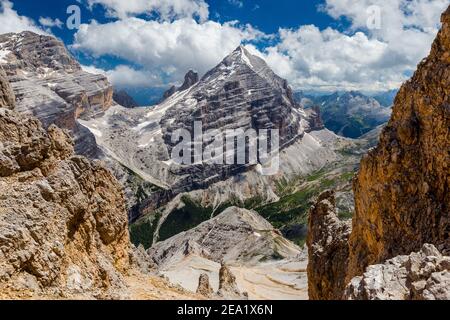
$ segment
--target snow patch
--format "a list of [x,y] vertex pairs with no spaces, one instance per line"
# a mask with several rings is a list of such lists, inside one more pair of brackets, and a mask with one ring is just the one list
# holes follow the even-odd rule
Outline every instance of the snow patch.
[[7,63],[6,58],[7,55],[11,53],[11,51],[5,49],[1,49],[0,52],[0,63]]

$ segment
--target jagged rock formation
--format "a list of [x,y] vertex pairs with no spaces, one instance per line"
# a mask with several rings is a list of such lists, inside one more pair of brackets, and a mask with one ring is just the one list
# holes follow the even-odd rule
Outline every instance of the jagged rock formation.
[[163,97],[162,102],[172,96],[177,92],[181,92],[186,90],[190,88],[194,85],[199,81],[199,77],[198,73],[191,70],[185,75],[184,82],[178,89],[176,86],[171,86],[163,95]]
[[[336,214],[335,193],[331,191],[327,191],[320,195],[315,206],[312,207],[309,213],[309,219],[307,243],[309,252],[308,275],[308,286],[309,298],[312,300],[324,299],[329,300],[334,300],[341,299],[345,285],[345,279],[347,270],[348,248],[348,240],[351,230],[351,221],[341,221]],[[335,283],[338,281],[342,283]]]
[[113,91],[113,101],[118,104],[126,108],[134,108],[139,106],[137,102],[128,94],[126,90],[122,89],[118,89]]
[[[52,125],[46,132],[37,119],[23,117],[16,112],[5,108],[0,108],[0,187],[2,194],[0,201],[0,286],[3,295],[9,292],[12,297],[29,293],[33,295],[48,294],[61,295],[82,293],[91,293],[93,297],[106,297],[123,285],[122,273],[129,269],[129,241],[123,195],[120,187],[111,174],[99,164],[90,162],[84,158],[74,155],[72,141],[67,133]],[[6,82],[2,77],[2,92]],[[10,95],[6,100],[11,101]]]
[[16,34],[6,34],[0,35],[0,47],[4,54],[1,64],[6,72],[16,95],[17,103],[17,111],[24,114],[37,117],[47,129],[52,124],[70,130],[75,139],[76,153],[95,157],[98,153],[94,136],[77,122],[78,118],[87,119],[102,113],[113,104],[112,96],[114,91],[104,75],[94,75],[83,71],[77,61],[68,53],[63,43],[53,37],[35,34],[28,31]]
[[350,245],[349,278],[361,274],[368,265],[381,262],[393,257],[420,250],[424,243],[432,243],[440,249],[450,250],[450,107],[450,94],[448,90],[450,84],[450,8],[442,17],[443,26],[433,45],[429,57],[420,64],[412,79],[404,84],[396,97],[391,120],[382,133],[379,145],[362,160],[360,170],[354,185],[356,208]]
[[363,276],[355,277],[350,283],[346,289],[344,298],[351,300],[450,300],[450,257],[442,256],[440,252],[432,245],[425,244],[420,251],[416,253],[412,253],[408,256],[398,256],[385,262],[384,264],[373,265],[369,266]]
[[208,298],[210,298],[213,296],[214,292],[214,291],[211,286],[209,281],[209,277],[206,273],[202,273],[199,278],[199,284],[197,290],[197,294],[199,294]]
[[194,85],[199,81],[199,77],[198,73],[191,70],[185,75],[184,82],[180,88],[178,88],[178,91],[182,91],[186,90],[190,88]]
[[224,299],[230,300],[243,299],[248,299],[248,293],[241,293],[238,287],[236,281],[236,277],[232,273],[226,264],[222,264],[219,273],[219,289],[217,293],[218,296]]
[[[356,210],[348,246],[342,246],[335,251],[335,256],[348,256],[348,266],[345,274],[324,273],[321,279],[316,279],[314,285],[318,286],[318,281],[329,283],[338,291],[344,290],[345,284],[352,283],[346,297],[353,298],[395,297],[408,299],[423,298],[444,298],[449,296],[442,288],[449,284],[450,273],[430,256],[441,257],[427,246],[418,255],[413,254],[409,257],[400,257],[420,250],[424,244],[430,243],[447,255],[450,250],[450,194],[449,190],[450,174],[450,96],[448,91],[450,78],[450,6],[442,16],[442,28],[433,45],[429,57],[421,62],[414,76],[402,86],[395,100],[392,117],[382,134],[379,145],[362,160],[360,170],[354,182]],[[315,259],[311,261],[310,270],[320,269],[327,260]],[[386,276],[383,289],[370,281],[378,281],[380,276]],[[323,295],[319,292],[315,297],[319,299],[329,298],[325,291]],[[315,228],[320,221],[312,218],[311,227]],[[394,258],[384,265],[370,266]],[[347,237],[345,231],[341,238]],[[352,278],[364,275],[362,278]],[[441,260],[448,261],[448,257]]]

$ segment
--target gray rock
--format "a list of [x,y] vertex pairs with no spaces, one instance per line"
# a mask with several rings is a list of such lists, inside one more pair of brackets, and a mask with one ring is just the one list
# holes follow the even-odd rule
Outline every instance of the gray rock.
[[399,256],[389,260],[383,264],[373,265],[369,266],[363,276],[353,278],[347,287],[343,298],[351,300],[450,300],[450,257],[442,255],[433,245],[425,244],[420,252],[413,253],[408,256]]
[[4,50],[9,51],[5,58],[6,62],[3,65],[16,96],[17,111],[24,114],[37,117],[46,128],[53,124],[65,129],[70,130],[75,139],[76,151],[81,154],[93,157],[99,154],[94,136],[77,122],[78,118],[88,119],[101,114],[113,104],[112,96],[113,92],[112,88],[105,76],[91,74],[83,71],[80,65],[69,53],[62,42],[52,37],[39,35],[27,31],[16,34],[12,33],[0,35],[0,47]]
[[126,108],[134,108],[139,106],[139,104],[128,94],[126,90],[122,89],[115,89],[113,94],[113,98],[114,102]]

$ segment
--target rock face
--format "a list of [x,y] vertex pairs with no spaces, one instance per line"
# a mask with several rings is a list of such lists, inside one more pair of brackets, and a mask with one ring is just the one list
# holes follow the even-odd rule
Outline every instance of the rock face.
[[317,204],[311,208],[309,215],[308,235],[307,242],[309,252],[308,275],[308,283],[309,299],[314,300],[322,299],[329,300],[337,300],[342,298],[347,269],[348,249],[348,240],[351,230],[351,221],[340,221],[335,211],[336,206],[334,192],[329,191],[322,194],[317,201]]
[[[92,162],[83,157],[74,154],[73,142],[68,133],[52,125],[46,130],[38,119],[22,115],[15,111],[13,105],[0,106],[0,299],[120,299],[124,298],[141,299],[190,299],[199,297],[181,290],[150,274],[154,267],[143,248],[134,248],[130,245],[124,195],[118,182],[100,162]],[[14,101],[9,84],[0,66],[0,91],[3,95],[2,101]]]
[[52,37],[35,34],[29,31],[16,34],[11,33],[0,35],[0,48],[6,53],[1,63],[7,74],[17,98],[17,111],[24,114],[37,117],[47,129],[52,124],[70,130],[75,139],[75,147],[77,153],[93,157],[98,154],[94,136],[77,122],[78,117],[86,119],[100,114],[110,107],[113,103],[112,97],[113,93],[112,87],[104,76],[91,74],[83,71],[77,61],[70,56],[63,43]]
[[398,256],[387,261],[383,264],[369,266],[363,276],[355,277],[350,283],[346,289],[344,298],[351,300],[450,300],[450,257],[442,256],[440,252],[432,245],[425,244],[421,250],[416,253],[412,253],[408,256]]
[[176,86],[171,86],[163,95],[163,97],[162,102],[172,96],[177,92],[181,92],[186,90],[190,88],[194,85],[199,81],[199,77],[198,73],[195,72],[191,70],[185,75],[184,82],[178,89]]
[[113,97],[114,102],[126,108],[134,108],[139,106],[137,102],[126,92],[128,91],[121,89],[123,90],[114,90]]
[[[129,240],[123,194],[120,187],[109,171],[101,166],[73,154],[73,143],[67,133],[52,125],[46,131],[37,119],[25,117],[12,110],[0,107],[0,188],[2,192],[0,200],[0,285],[2,296],[19,297],[25,294],[36,295],[46,294],[65,295],[81,293],[90,293],[94,297],[111,297],[112,291],[123,285],[122,275],[129,267]],[[2,92],[8,92],[9,88],[4,88],[6,81],[1,77]]]
[[430,243],[441,249],[450,250],[450,94],[450,8],[442,17],[443,26],[433,45],[429,57],[420,64],[412,79],[404,84],[396,98],[391,119],[381,136],[379,145],[362,160],[360,171],[354,184],[356,211],[353,221],[353,231],[350,240],[350,255],[348,279],[361,274],[368,265],[382,262],[397,255],[401,255],[420,250],[423,244]]
[[275,75],[263,60],[249,53],[244,47],[240,46],[217,66],[206,74],[197,85],[172,108],[167,112],[162,120],[164,124],[163,129],[164,139],[168,145],[172,145],[171,138],[172,132],[179,128],[185,128],[193,132],[194,121],[202,121],[204,132],[213,129],[218,129],[222,132],[227,129],[241,128],[245,131],[250,128],[257,129],[280,129],[281,146],[299,135],[299,116],[292,110],[296,105],[294,101],[292,92],[286,81]]
[[179,87],[178,91],[182,91],[186,90],[190,88],[194,85],[199,81],[199,77],[198,73],[191,70],[185,75],[185,77],[184,82],[180,88]]
[[[326,232],[323,238],[310,241],[310,254],[318,253],[319,257],[312,256],[310,270],[313,277],[311,287],[320,288],[322,282],[342,293],[346,284],[351,283],[344,298],[359,299],[363,298],[436,299],[448,298],[448,285],[450,277],[447,266],[448,258],[442,256],[431,246],[422,247],[429,242],[446,255],[450,250],[450,194],[449,190],[450,174],[450,96],[448,91],[450,78],[450,6],[442,17],[443,26],[434,43],[429,57],[421,62],[413,78],[404,84],[396,97],[391,120],[383,130],[379,145],[362,160],[360,170],[354,182],[355,200],[355,212],[348,244],[337,247],[332,257],[327,257],[328,250],[316,251],[314,247],[331,238]],[[332,269],[337,255],[340,261],[347,261],[346,271],[322,273],[317,278],[314,270],[322,270],[330,267],[323,264],[330,263]],[[313,298],[322,299],[330,298],[329,291],[316,290]],[[311,217],[310,226],[312,230],[319,228],[323,220]],[[348,236],[345,230],[334,238],[343,239]],[[410,254],[418,251],[423,248],[418,254]]]
[[[204,190],[204,195],[200,196],[202,205],[215,207],[237,199],[242,202],[259,196],[265,203],[276,200],[277,181],[281,179],[291,180],[301,175],[308,174],[342,158],[331,145],[340,138],[326,130],[314,131],[322,128],[317,112],[306,113],[293,99],[291,91],[286,81],[274,74],[263,60],[250,54],[245,48],[239,47],[191,87],[183,91],[177,91],[163,102],[154,107],[129,109],[114,106],[107,110],[103,116],[80,122],[91,130],[102,149],[111,158],[118,160],[124,166],[147,182],[157,187],[157,191],[147,195],[146,199],[140,202],[132,216],[131,222],[166,205],[180,194]],[[186,129],[185,133],[192,135],[196,121],[202,123],[202,133],[215,129],[217,136],[224,137],[227,130],[239,129],[243,132],[248,129],[280,129],[280,168],[271,175],[264,175],[262,165],[246,162],[242,164],[221,164],[214,161],[202,161],[189,164],[181,164],[174,161],[172,153],[178,141],[172,141],[172,134],[179,129]],[[201,151],[206,151],[215,144],[204,137]],[[219,150],[214,158],[224,158],[225,152]],[[194,83],[188,80],[196,77],[186,76],[186,83]]]

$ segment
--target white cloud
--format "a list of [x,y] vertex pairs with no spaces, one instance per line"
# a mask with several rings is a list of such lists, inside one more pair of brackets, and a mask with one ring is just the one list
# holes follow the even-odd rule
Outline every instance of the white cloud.
[[13,3],[7,0],[0,0],[0,34],[13,32],[15,33],[25,31],[32,31],[41,34],[45,34],[46,32],[37,26],[33,20],[29,18],[24,16],[20,16],[13,8]]
[[[321,30],[314,26],[302,26],[294,30],[279,29],[280,43],[264,50],[264,57],[271,67],[282,76],[288,79],[295,88],[333,90],[338,89],[379,90],[395,88],[407,79],[406,75],[415,70],[417,65],[428,53],[439,28],[441,14],[449,4],[449,0],[364,0],[360,1],[346,0],[327,0],[323,10],[336,19],[343,17],[350,21],[352,27],[344,33],[329,28]],[[380,29],[368,30],[367,25],[369,17],[368,7],[379,4],[381,11],[381,22]]]
[[194,69],[202,73],[206,72],[237,47],[243,40],[252,40],[265,35],[249,26],[238,26],[234,21],[222,24],[211,21],[200,23],[192,19],[185,18],[170,22],[149,21],[136,18],[128,18],[105,24],[99,24],[95,22],[88,24],[83,24],[75,36],[74,49],[89,53],[96,57],[106,55],[116,56],[141,66],[147,70],[171,81],[179,81],[189,69]]
[[163,85],[160,80],[157,76],[149,72],[142,70],[136,70],[128,66],[124,65],[120,65],[111,70],[105,70],[98,68],[94,66],[82,66],[83,70],[90,73],[95,74],[101,74],[105,75],[112,84],[117,87],[154,87]]
[[[386,62],[390,59],[400,56],[404,57],[409,66],[414,68],[417,63],[429,53],[430,46],[438,31],[440,24],[440,17],[442,13],[450,4],[449,0],[364,0],[359,1],[341,0],[327,0],[325,10],[335,19],[345,16],[351,21],[353,30],[360,29],[364,29],[372,38],[381,40],[389,45],[389,50],[384,58]],[[366,9],[372,6],[377,6],[380,11],[381,24],[379,29],[367,29],[367,22],[369,18],[369,14]]]
[[40,17],[39,19],[39,23],[43,26],[47,28],[51,28],[56,27],[60,29],[62,28],[64,24],[63,23],[60,19],[56,18],[57,19],[53,19],[49,17]]
[[121,0],[87,0],[90,7],[97,5],[101,5],[105,7],[109,15],[114,17],[123,18],[143,14],[149,14],[156,13],[164,20],[172,20],[172,19],[189,17],[191,18],[196,17],[202,22],[207,20],[209,15],[208,4],[203,0]]

